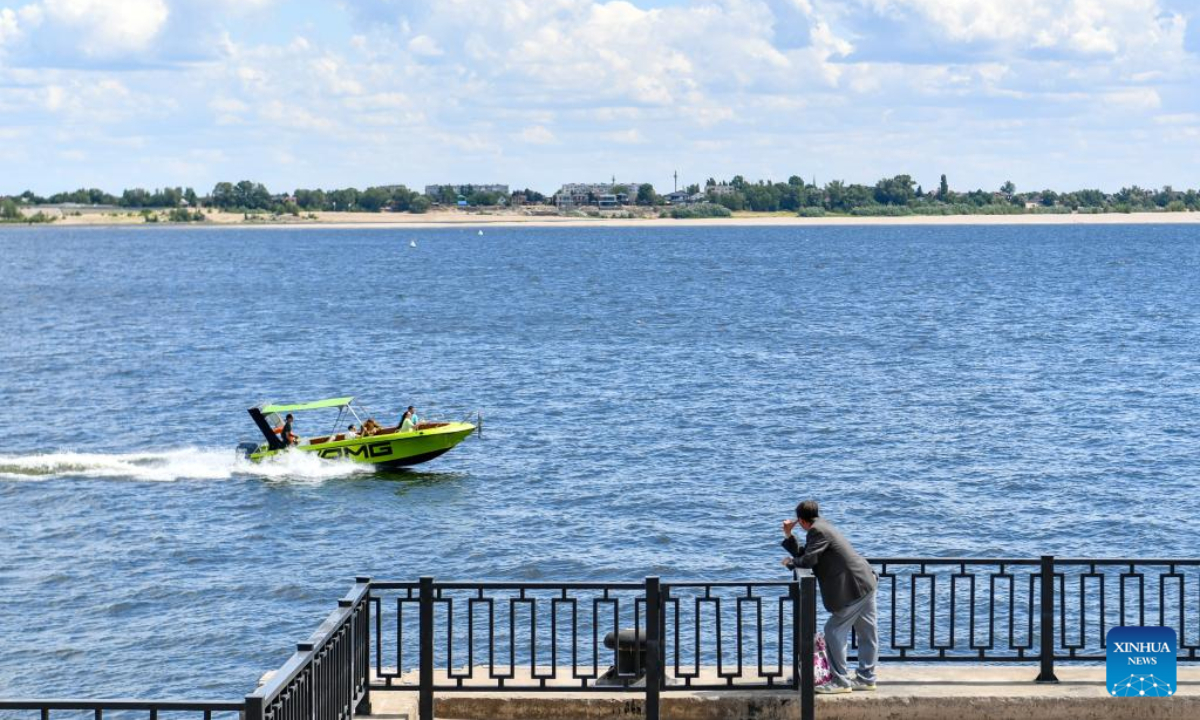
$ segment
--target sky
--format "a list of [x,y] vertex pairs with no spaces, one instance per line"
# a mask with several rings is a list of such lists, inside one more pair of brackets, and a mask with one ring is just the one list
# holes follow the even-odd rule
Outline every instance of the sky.
[[928,189],[945,172],[953,189],[994,188],[1011,179],[1019,190],[1200,186],[1200,0],[231,0],[0,0],[0,193],[47,192],[93,186],[116,192],[127,187],[192,186],[204,194],[218,181],[252,179],[275,191],[384,184],[501,183],[549,192],[568,182],[651,182],[661,191],[712,177],[863,182],[907,172]]

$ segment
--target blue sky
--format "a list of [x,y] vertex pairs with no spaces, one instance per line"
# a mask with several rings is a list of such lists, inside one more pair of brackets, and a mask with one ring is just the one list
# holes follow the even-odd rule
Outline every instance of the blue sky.
[[790,175],[868,183],[905,171],[930,188],[944,171],[955,189],[993,188],[1010,179],[1021,189],[1141,186],[1200,187],[1200,0],[440,0],[294,0],[0,0],[0,193],[186,184],[207,192],[217,180],[260,179],[273,190],[394,183],[501,182],[549,191],[566,182],[608,179],[647,181],[669,190],[676,169],[682,183],[732,177],[785,179]]

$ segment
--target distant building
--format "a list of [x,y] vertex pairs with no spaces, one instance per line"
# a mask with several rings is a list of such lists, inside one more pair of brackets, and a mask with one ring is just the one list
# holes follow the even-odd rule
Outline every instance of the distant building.
[[705,190],[717,197],[734,194],[737,190],[733,186],[723,183],[720,184],[707,186]]
[[689,205],[703,203],[708,201],[709,196],[702,192],[691,193],[685,190],[680,190],[667,194],[664,198],[668,204],[675,205]]
[[616,205],[624,205],[635,201],[640,187],[644,183],[630,182],[610,182],[608,183],[568,183],[563,185],[555,196],[555,203],[560,209],[569,209],[583,205],[599,205],[601,196],[611,196],[610,200],[615,200]]
[[603,208],[615,208],[620,206],[620,203],[616,194],[602,194],[598,196],[598,207]]

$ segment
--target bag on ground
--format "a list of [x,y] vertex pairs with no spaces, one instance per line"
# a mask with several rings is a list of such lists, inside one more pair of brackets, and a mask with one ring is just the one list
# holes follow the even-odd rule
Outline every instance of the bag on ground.
[[819,686],[829,682],[832,678],[832,675],[829,663],[826,641],[823,633],[819,632],[815,634],[813,662],[814,668],[814,685]]

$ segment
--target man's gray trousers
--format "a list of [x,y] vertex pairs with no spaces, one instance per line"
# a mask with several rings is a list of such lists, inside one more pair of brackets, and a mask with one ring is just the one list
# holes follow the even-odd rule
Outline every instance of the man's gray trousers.
[[851,628],[855,630],[858,649],[857,677],[861,682],[875,683],[878,654],[878,636],[876,602],[876,592],[871,592],[830,615],[824,627],[824,632],[830,668],[832,673],[831,684],[847,687],[851,685],[846,656],[847,645]]

